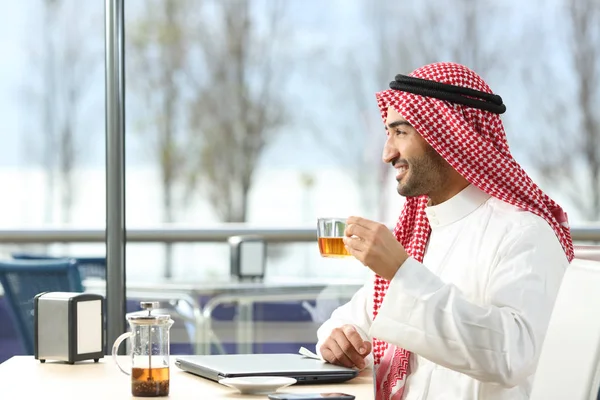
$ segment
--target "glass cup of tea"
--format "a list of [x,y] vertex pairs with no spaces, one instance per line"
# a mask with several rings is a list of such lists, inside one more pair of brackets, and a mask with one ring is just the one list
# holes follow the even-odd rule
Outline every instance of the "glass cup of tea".
[[[169,349],[170,345],[169,330],[173,323],[169,315],[152,314],[152,310],[158,306],[159,302],[141,302],[141,308],[149,311],[127,316],[131,331],[121,335],[116,339],[112,349],[112,357],[119,369],[125,374],[131,376],[131,395],[138,397],[160,397],[169,395],[170,372],[169,367]],[[131,371],[126,370],[121,366],[117,357],[117,351],[120,344],[127,339],[131,339]]]
[[317,233],[319,250],[322,257],[333,258],[340,258],[351,257],[351,254],[347,251],[343,241],[344,233],[346,226],[346,218],[319,218],[317,222]]

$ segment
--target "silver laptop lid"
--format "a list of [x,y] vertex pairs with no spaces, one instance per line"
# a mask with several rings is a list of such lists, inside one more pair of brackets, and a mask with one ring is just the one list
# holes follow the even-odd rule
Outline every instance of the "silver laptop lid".
[[184,362],[179,366],[186,370],[191,366],[195,366],[209,374],[213,373],[222,377],[256,375],[301,375],[305,374],[310,375],[346,374],[352,376],[358,373],[355,369],[335,365],[296,354],[232,354],[228,355],[213,355],[179,356],[175,360]]

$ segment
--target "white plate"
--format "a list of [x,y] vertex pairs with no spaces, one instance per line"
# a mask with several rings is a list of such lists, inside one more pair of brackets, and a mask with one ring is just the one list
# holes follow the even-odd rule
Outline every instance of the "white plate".
[[265,394],[274,392],[279,389],[292,385],[296,383],[296,379],[287,377],[255,376],[251,377],[223,378],[219,382],[219,383],[239,390],[241,394]]

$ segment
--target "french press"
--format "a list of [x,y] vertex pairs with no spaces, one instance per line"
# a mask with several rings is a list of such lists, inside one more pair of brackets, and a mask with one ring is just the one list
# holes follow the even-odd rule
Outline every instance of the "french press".
[[[169,380],[170,376],[169,363],[169,350],[170,346],[169,331],[174,322],[168,314],[152,314],[153,309],[159,306],[159,302],[140,302],[141,308],[148,311],[128,315],[127,320],[132,330],[119,336],[114,343],[112,350],[112,357],[119,369],[126,375],[131,375],[131,391],[133,396],[144,397],[157,397],[169,395]],[[117,350],[121,343],[128,337],[131,341],[131,372],[125,370],[119,363],[117,356]]]

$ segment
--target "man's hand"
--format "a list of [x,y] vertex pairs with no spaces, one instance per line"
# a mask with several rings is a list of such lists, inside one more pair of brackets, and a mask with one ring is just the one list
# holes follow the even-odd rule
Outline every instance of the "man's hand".
[[368,341],[364,341],[354,326],[350,325],[346,325],[334,329],[330,335],[320,347],[320,353],[325,360],[333,364],[349,367],[356,367],[362,370],[366,365],[364,359],[371,351],[371,343]]
[[402,245],[398,242],[393,234],[385,225],[359,217],[351,217],[347,218],[344,242],[350,254],[360,261],[363,264],[385,279],[390,280],[393,278],[399,268],[407,259],[408,255]]

